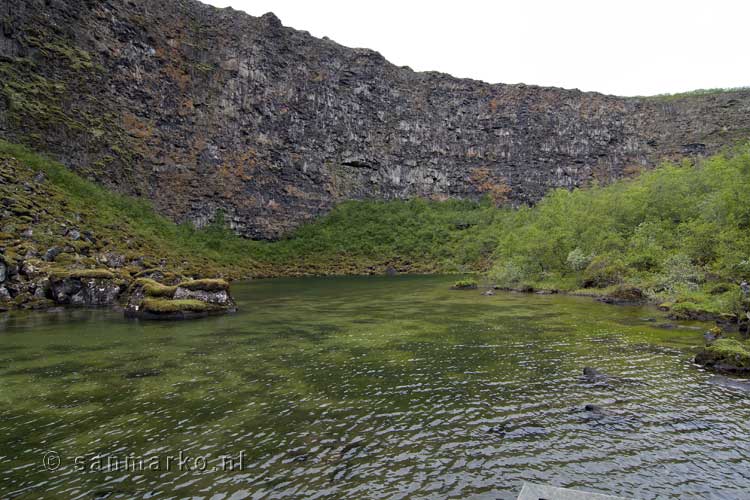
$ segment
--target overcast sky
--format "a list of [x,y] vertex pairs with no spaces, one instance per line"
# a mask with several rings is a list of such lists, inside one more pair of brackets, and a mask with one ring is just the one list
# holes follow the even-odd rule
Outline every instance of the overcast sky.
[[345,46],[372,48],[397,65],[407,65],[416,70],[434,70],[495,83],[524,83],[590,90],[619,95],[648,95],[704,88],[750,86],[750,0],[706,0],[551,1],[539,0],[480,1],[476,0],[430,1],[384,0],[361,2],[354,0],[209,0],[210,4],[220,7],[230,6],[257,16],[273,11],[286,26],[308,31],[316,37],[326,36]]

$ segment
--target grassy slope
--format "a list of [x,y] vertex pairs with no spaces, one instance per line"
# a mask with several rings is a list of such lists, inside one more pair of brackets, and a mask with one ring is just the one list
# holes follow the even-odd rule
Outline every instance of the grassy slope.
[[[421,200],[382,202],[347,202],[336,208],[330,215],[301,228],[287,239],[276,242],[251,241],[237,237],[224,227],[221,220],[206,229],[198,230],[189,225],[177,225],[155,213],[147,202],[113,193],[76,175],[59,164],[20,146],[0,141],[0,161],[14,169],[11,183],[0,184],[1,195],[13,201],[18,213],[0,226],[6,237],[0,245],[8,255],[19,256],[32,252],[41,255],[52,246],[87,245],[65,239],[65,227],[92,232],[98,242],[82,254],[78,251],[62,254],[50,265],[37,258],[36,265],[62,267],[93,267],[98,265],[96,256],[109,252],[125,255],[127,261],[144,256],[144,267],[157,267],[163,258],[168,269],[187,275],[232,277],[313,274],[358,274],[384,271],[389,264],[404,272],[447,272],[488,268],[497,241],[499,212],[487,204],[460,201],[432,202]],[[34,176],[42,171],[47,179],[41,183],[34,182]],[[21,232],[33,228],[33,238],[20,238]],[[139,268],[125,269],[133,275]]]

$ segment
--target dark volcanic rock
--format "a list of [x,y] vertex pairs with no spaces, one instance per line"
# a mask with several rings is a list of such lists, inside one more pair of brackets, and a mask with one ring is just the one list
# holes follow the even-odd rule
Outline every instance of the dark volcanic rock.
[[0,136],[50,152],[73,169],[119,191],[152,199],[157,209],[177,221],[189,220],[202,227],[222,211],[236,232],[254,238],[273,238],[326,211],[341,200],[366,198],[445,197],[477,198],[488,185],[508,184],[513,204],[536,202],[549,188],[583,186],[594,180],[606,182],[665,158],[708,154],[739,139],[750,127],[750,90],[669,98],[625,98],[556,88],[488,83],[394,66],[373,50],[348,48],[284,26],[272,13],[257,18],[229,9],[217,9],[192,0],[67,1],[7,0],[2,8],[5,30],[0,30],[0,52],[4,84],[0,101]]
[[124,288],[124,284],[120,282],[114,276],[94,275],[73,275],[59,276],[51,275],[49,281],[50,292],[55,304],[77,306],[106,306],[115,304]]

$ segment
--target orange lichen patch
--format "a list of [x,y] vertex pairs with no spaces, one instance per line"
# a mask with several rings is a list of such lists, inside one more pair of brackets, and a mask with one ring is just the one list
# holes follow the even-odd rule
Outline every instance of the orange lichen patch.
[[191,80],[190,76],[181,67],[176,65],[172,63],[168,63],[163,70],[166,75],[178,85],[181,91],[186,91]]
[[151,123],[141,120],[133,114],[125,110],[122,115],[122,125],[125,131],[130,135],[137,138],[143,139],[151,137],[153,134],[153,126]]
[[178,112],[178,116],[186,116],[191,115],[194,111],[194,103],[192,98],[185,98],[181,103]]
[[279,203],[272,199],[271,199],[267,202],[266,207],[272,210],[277,210],[280,206],[280,204]]
[[300,199],[310,200],[315,199],[319,199],[319,196],[315,193],[310,193],[303,191],[295,186],[290,184],[284,186],[284,191],[288,196]]
[[485,167],[472,169],[469,179],[470,184],[473,185],[478,192],[488,194],[496,206],[501,206],[508,202],[511,189],[506,180],[501,178],[496,178],[490,170]]

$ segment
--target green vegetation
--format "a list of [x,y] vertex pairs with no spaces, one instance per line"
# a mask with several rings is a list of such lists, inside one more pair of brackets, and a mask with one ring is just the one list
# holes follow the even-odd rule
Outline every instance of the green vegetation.
[[[72,173],[61,165],[18,146],[0,141],[0,160],[16,169],[5,177],[21,184],[41,171],[47,179],[34,194],[0,184],[0,194],[12,201],[5,204],[15,215],[1,229],[5,235],[16,235],[33,226],[34,236],[30,240],[14,239],[5,245],[5,258],[18,259],[35,251],[40,255],[53,244],[66,248],[48,265],[55,268],[101,268],[95,256],[111,252],[122,254],[126,264],[116,272],[124,278],[143,276],[157,268],[177,276],[222,276],[228,278],[288,275],[379,274],[391,267],[402,273],[487,272],[498,286],[519,289],[553,289],[591,295],[607,295],[620,300],[644,299],[663,303],[676,318],[701,319],[725,314],[743,317],[749,306],[736,283],[750,277],[750,145],[695,163],[667,164],[634,178],[574,191],[556,190],[532,208],[496,208],[490,199],[479,202],[448,200],[353,201],[342,203],[326,216],[299,228],[287,238],[276,242],[251,241],[235,236],[225,225],[221,213],[209,227],[199,230],[188,224],[178,225],[155,213],[148,202],[113,193]],[[62,240],[60,226],[90,231],[96,242]],[[170,291],[149,286],[151,296],[169,296]],[[225,286],[219,282],[196,281],[193,286]]]
[[707,96],[725,93],[737,92],[750,90],[750,87],[736,87],[732,88],[721,88],[699,89],[684,92],[668,94],[661,94],[645,97],[649,99],[660,100],[669,100],[683,98]]
[[193,280],[180,283],[179,287],[189,290],[216,291],[227,290],[229,289],[229,283],[222,279],[200,279],[196,280]]
[[[141,258],[142,267],[125,269],[135,277],[145,274],[143,268],[158,268],[161,259],[166,259],[169,270],[188,276],[221,276],[236,278],[248,276],[354,274],[382,273],[390,265],[403,272],[459,272],[488,269],[497,240],[502,213],[488,201],[482,203],[452,200],[441,202],[424,200],[347,202],[340,205],[327,216],[300,228],[287,238],[277,242],[251,241],[236,236],[225,226],[222,214],[218,214],[213,224],[199,230],[188,224],[177,225],[156,213],[148,202],[114,193],[77,175],[58,163],[18,145],[0,141],[0,162],[9,160],[16,170],[9,180],[19,183],[32,181],[37,172],[43,172],[47,180],[35,194],[21,195],[20,190],[0,187],[1,194],[13,199],[19,207],[38,217],[32,242],[40,252],[54,245],[68,245],[72,243],[60,236],[61,225],[91,231],[98,241],[92,251],[120,253],[127,262]],[[94,266],[93,260],[71,256],[65,252],[56,258],[56,264]],[[0,228],[7,233],[18,234],[30,225],[15,216],[11,225]]]
[[109,270],[105,269],[85,269],[63,270],[56,270],[58,269],[50,271],[50,276],[56,279],[72,278],[89,279],[113,279],[117,276]]
[[144,298],[142,305],[145,311],[160,314],[186,312],[202,313],[207,312],[216,312],[223,311],[225,308],[219,305],[193,299],[184,299],[174,300],[154,298]]
[[733,371],[750,371],[750,350],[747,343],[732,339],[718,339],[712,344],[704,348],[696,357],[695,361],[700,364],[721,369],[725,369]]
[[559,190],[551,193],[534,208],[527,208],[506,214],[495,257],[496,262],[490,274],[502,286],[531,285],[535,287],[568,290],[579,288],[603,288],[624,284],[638,287],[650,299],[672,302],[675,313],[683,317],[703,313],[736,312],[744,307],[737,282],[750,277],[750,147],[746,145],[730,155],[719,155],[696,163],[666,164],[635,179],[619,181],[608,186],[573,191]]
[[456,281],[452,287],[454,289],[476,289],[478,285],[477,281],[472,279],[464,279]]
[[148,297],[172,298],[174,296],[177,286],[170,286],[162,284],[154,280],[147,278],[139,278],[134,281],[134,286],[140,286],[144,289],[144,294]]

